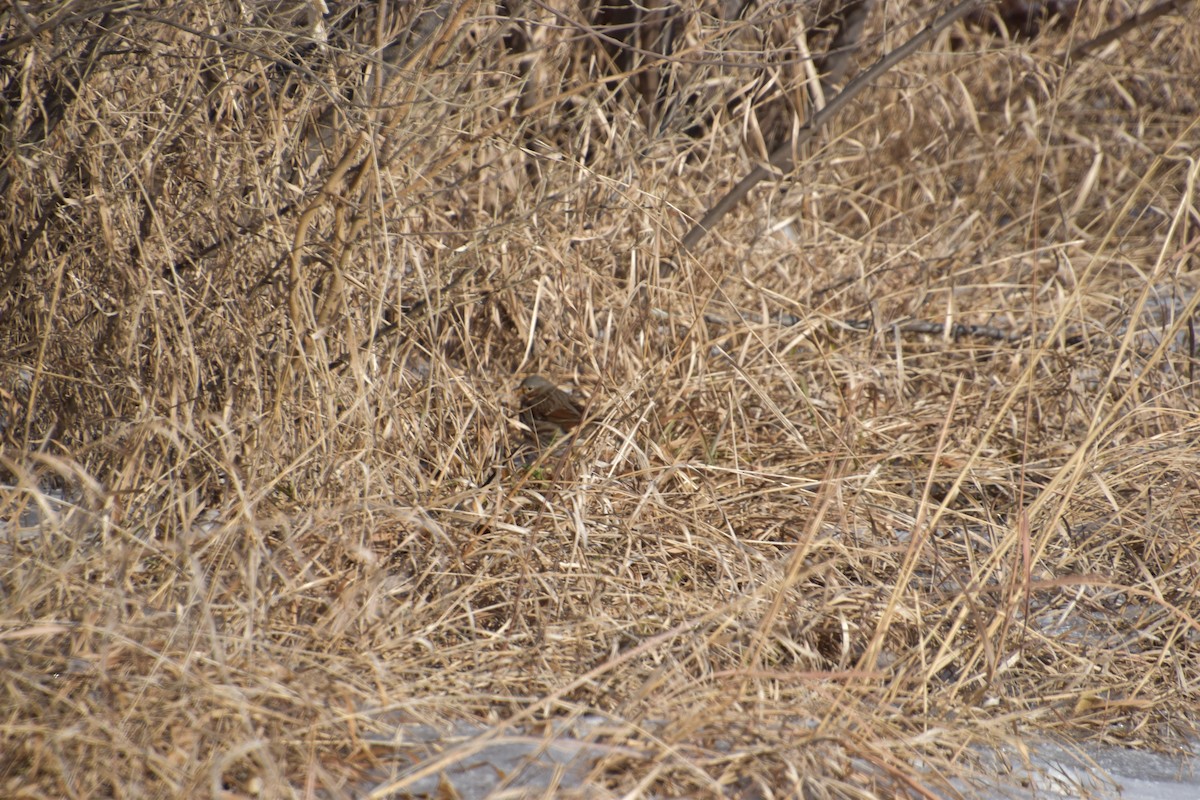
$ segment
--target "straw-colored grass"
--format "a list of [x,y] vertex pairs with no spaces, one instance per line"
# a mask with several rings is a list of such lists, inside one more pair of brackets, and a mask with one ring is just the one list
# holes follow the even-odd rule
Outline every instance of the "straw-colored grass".
[[[688,5],[667,68],[644,38],[628,59],[590,38],[578,3],[508,4],[520,24],[487,3],[401,8],[384,20],[354,3],[310,19],[312,5],[125,4],[62,3],[0,12],[0,79],[5,95],[0,294],[0,519],[0,795],[7,797],[332,797],[413,791],[422,774],[449,770],[489,737],[602,718],[589,773],[544,792],[621,796],[946,797],[1007,778],[988,754],[1016,760],[1039,739],[1180,749],[1200,721],[1200,392],[1196,380],[1200,30],[1189,2],[1064,67],[1056,57],[1135,11],[1123,1],[1100,0],[1072,23],[1014,43],[962,24],[882,78],[808,146],[787,180],[762,185],[688,255],[675,246],[692,222],[789,132],[808,77],[796,39],[816,14],[808,4],[752,6],[741,24]],[[570,446],[537,456],[519,422],[515,386],[535,371],[576,392],[589,420]],[[928,17],[913,5],[881,5],[871,14],[856,62],[860,69],[916,32]],[[479,735],[436,759],[403,733],[418,723]]]

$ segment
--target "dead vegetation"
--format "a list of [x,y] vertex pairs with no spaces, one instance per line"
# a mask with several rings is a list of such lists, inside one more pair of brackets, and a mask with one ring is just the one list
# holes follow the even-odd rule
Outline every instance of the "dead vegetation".
[[[1058,57],[1137,11],[1109,0],[1031,40],[1004,41],[986,26],[956,26],[883,77],[799,151],[787,180],[762,184],[687,255],[676,244],[696,219],[812,112],[805,26],[820,16],[813,3],[679,8],[641,40],[600,39],[577,4],[335,5],[321,18],[311,5],[61,3],[0,10],[4,215],[0,240],[0,419],[3,437],[0,553],[0,795],[15,797],[363,796],[419,792],[424,776],[447,775],[493,737],[598,719],[585,774],[559,773],[546,796],[946,797],[1005,780],[1003,764],[975,765],[988,753],[1019,759],[1027,742],[1100,740],[1162,750],[1183,747],[1200,712],[1200,460],[1196,358],[1200,29],[1187,2],[1066,65]],[[534,458],[518,422],[515,387],[536,371],[575,391],[589,421],[572,447]],[[852,75],[914,34],[935,10],[881,5],[867,19]],[[473,733],[435,757],[402,733],[419,724]]]

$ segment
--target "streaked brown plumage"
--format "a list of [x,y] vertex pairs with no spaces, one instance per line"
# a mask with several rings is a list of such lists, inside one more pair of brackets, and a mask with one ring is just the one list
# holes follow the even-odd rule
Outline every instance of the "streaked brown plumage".
[[582,419],[582,409],[564,392],[540,375],[533,375],[524,379],[518,389],[521,401],[521,419],[533,432],[539,447],[550,444],[555,438],[563,435],[578,426]]

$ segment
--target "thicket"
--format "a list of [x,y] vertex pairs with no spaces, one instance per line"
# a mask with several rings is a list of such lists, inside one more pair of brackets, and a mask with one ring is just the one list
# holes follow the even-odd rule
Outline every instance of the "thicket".
[[[639,796],[949,797],[1000,780],[1030,741],[1096,739],[1170,750],[1194,735],[1200,700],[1200,456],[1196,362],[1200,28],[1190,1],[1143,8],[1107,0],[1024,27],[987,8],[946,27],[824,119],[819,109],[943,10],[930,4],[488,4],[59,2],[0,9],[0,520],[0,794],[7,796],[358,796],[394,777],[397,793],[416,784],[413,761],[450,774],[485,736],[602,717],[590,771],[551,791]],[[577,395],[588,421],[568,447],[537,454],[518,418],[514,389],[537,372]],[[479,736],[434,760],[417,744],[388,738],[417,724],[478,724]],[[758,167],[768,176],[694,242],[683,237],[728,190]]]

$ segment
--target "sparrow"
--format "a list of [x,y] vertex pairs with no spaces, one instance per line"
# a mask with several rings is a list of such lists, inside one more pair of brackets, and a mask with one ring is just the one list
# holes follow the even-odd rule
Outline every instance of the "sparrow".
[[518,390],[521,403],[521,420],[533,431],[538,447],[550,444],[553,440],[578,426],[582,419],[583,411],[568,395],[542,376],[533,374],[522,381]]

